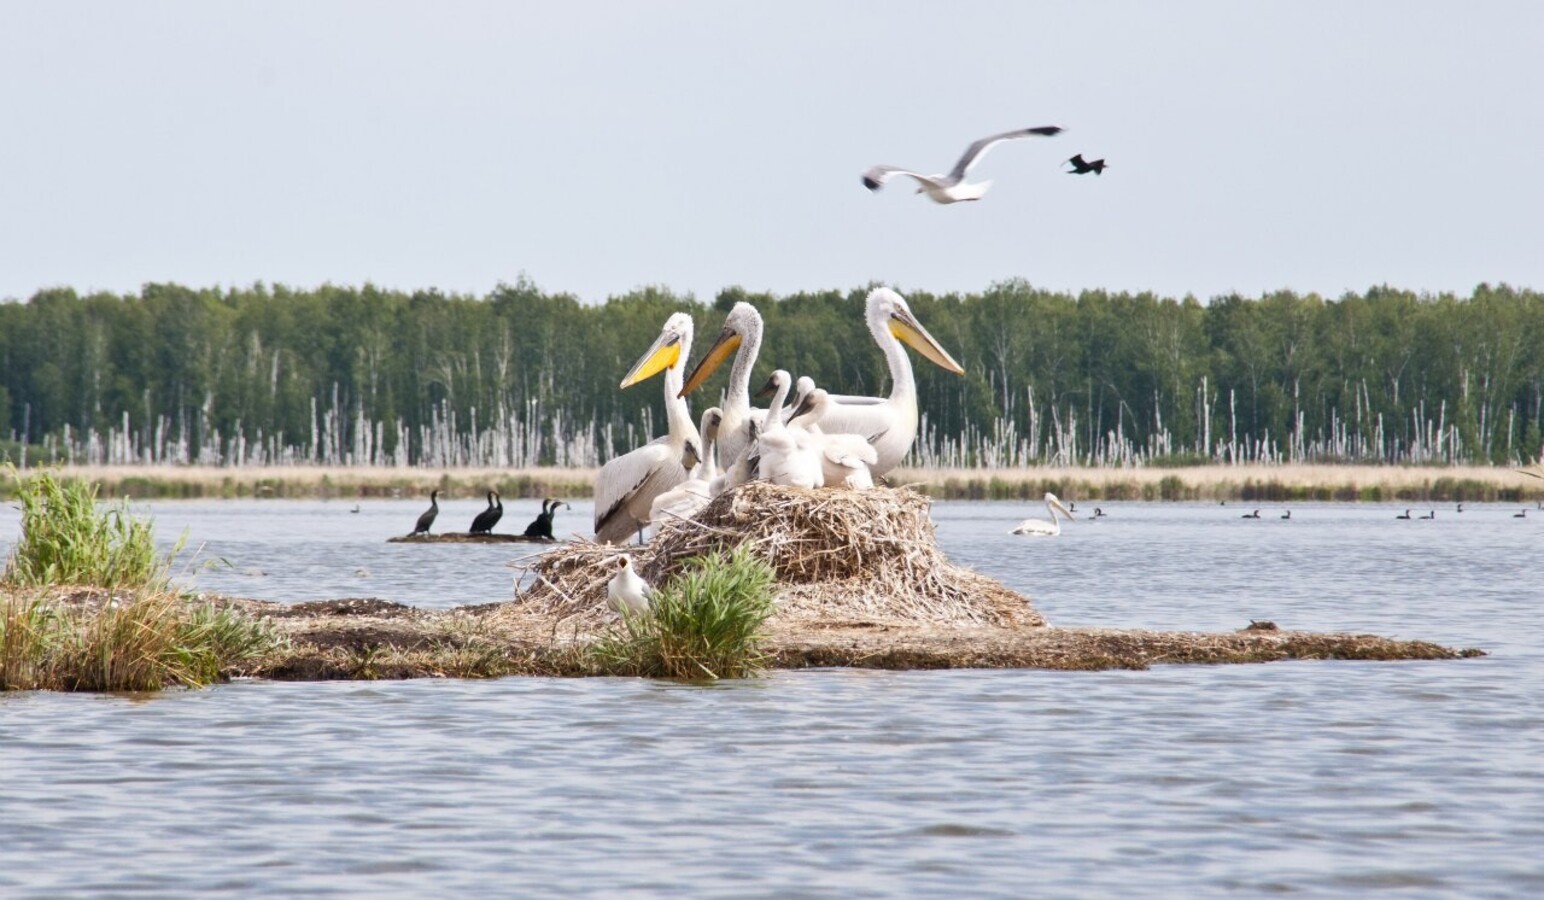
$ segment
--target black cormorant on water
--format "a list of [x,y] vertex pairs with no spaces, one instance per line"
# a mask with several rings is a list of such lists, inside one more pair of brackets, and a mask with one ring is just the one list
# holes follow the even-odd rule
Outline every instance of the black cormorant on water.
[[432,525],[437,517],[439,510],[437,503],[438,489],[431,491],[431,505],[417,520],[413,534],[429,534]]
[[1260,511],[1259,509],[1255,509],[1252,513],[1243,514],[1240,518],[1249,519],[1257,519],[1261,518]]
[[542,503],[542,511],[533,522],[528,525],[524,533],[526,537],[550,540],[555,539],[552,525],[555,512],[560,505],[572,508],[561,500],[544,499]]
[[1290,520],[1291,516],[1291,510],[1289,509],[1284,512],[1279,518],[1286,520]]
[[1411,519],[1411,511],[1407,508],[1404,513],[1396,516],[1396,519],[1407,520]]
[[489,491],[487,495],[488,499],[488,507],[474,518],[470,530],[471,534],[490,533],[503,514],[503,507],[497,491]]
[[1435,520],[1435,513],[1433,509],[1426,515],[1419,517],[1419,519],[1426,520]]

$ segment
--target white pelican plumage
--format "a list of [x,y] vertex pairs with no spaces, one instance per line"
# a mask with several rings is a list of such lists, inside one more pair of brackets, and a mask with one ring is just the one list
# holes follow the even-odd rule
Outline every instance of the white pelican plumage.
[[877,461],[871,468],[873,476],[881,476],[897,466],[910,450],[918,429],[917,392],[910,361],[902,345],[903,341],[933,363],[955,374],[963,374],[964,370],[938,343],[917,320],[902,297],[891,289],[882,287],[869,292],[866,304],[866,321],[873,339],[885,354],[892,381],[892,390],[888,398],[832,394],[826,410],[816,422],[828,434],[860,434],[876,449]]
[[734,361],[724,399],[718,446],[721,458],[727,466],[732,465],[751,442],[752,422],[759,424],[766,411],[752,409],[749,390],[751,376],[762,341],[763,321],[758,311],[750,303],[738,302],[730,310],[719,336],[689,374],[679,394],[684,397],[697,390],[730,354],[734,353]]
[[693,457],[689,477],[678,486],[657,496],[652,503],[650,519],[656,525],[662,524],[670,518],[692,518],[711,500],[710,485],[718,476],[718,468],[715,459],[715,443],[720,426],[722,413],[718,407],[711,407],[703,413],[700,429],[703,445],[700,455],[693,444],[688,443],[688,455]]
[[616,573],[608,582],[608,603],[611,609],[623,615],[635,615],[647,612],[650,607],[652,588],[634,569],[629,555],[623,553],[616,559]]
[[869,489],[874,486],[869,467],[877,461],[877,452],[861,435],[825,433],[816,423],[832,401],[824,389],[814,387],[812,382],[804,398],[787,421],[790,428],[804,428],[806,433],[803,442],[819,453],[824,486],[836,486],[854,489]]
[[775,390],[758,443],[760,459],[759,466],[760,477],[775,484],[812,488],[823,484],[823,474],[818,452],[803,439],[805,435],[802,429],[795,429],[783,423],[781,414],[784,401],[793,380],[787,371],[779,369],[773,372],[768,384]]
[[688,475],[682,460],[688,440],[700,448],[701,442],[696,426],[691,420],[686,401],[679,396],[684,368],[693,336],[692,318],[684,312],[670,315],[657,339],[622,380],[620,387],[624,389],[663,371],[668,428],[667,434],[604,464],[597,478],[595,488],[595,530],[597,542],[614,543],[625,541],[648,524],[653,499],[684,481]]
[[1053,493],[1047,492],[1043,497],[1050,516],[1049,521],[1035,518],[1025,519],[1011,531],[1012,534],[1030,536],[1058,536],[1061,530],[1058,516],[1058,512],[1069,520],[1074,518],[1073,514]]
[[759,464],[759,441],[761,424],[753,419],[749,427],[750,441],[735,459],[724,467],[723,472],[710,483],[710,496],[715,497],[724,491],[753,480],[758,476]]
[[918,193],[925,193],[934,201],[941,204],[979,200],[992,182],[968,183],[964,180],[969,170],[989,148],[1002,141],[1035,136],[1053,136],[1064,130],[1057,126],[1040,126],[1001,133],[977,140],[968,146],[948,175],[925,175],[891,166],[875,166],[863,175],[863,184],[872,191],[878,191],[890,177],[899,175],[911,177],[919,183]]

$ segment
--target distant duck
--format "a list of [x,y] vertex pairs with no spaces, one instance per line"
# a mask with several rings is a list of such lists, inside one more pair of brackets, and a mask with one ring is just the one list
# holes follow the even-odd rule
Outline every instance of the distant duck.
[[1418,517],[1422,520],[1435,520],[1435,511],[1433,510],[1427,514],[1420,517]]
[[553,521],[556,509],[561,505],[572,509],[569,505],[559,500],[544,498],[542,502],[542,511],[533,522],[528,525],[524,533],[524,537],[548,540],[554,540]]
[[470,530],[471,534],[489,534],[503,515],[503,507],[497,491],[489,491],[487,495],[488,499],[488,507],[474,518]]
[[1412,518],[1410,509],[1406,509],[1404,513],[1396,516],[1396,519],[1404,520],[1408,520]]
[[1096,507],[1094,511],[1094,518],[1105,517],[1106,514],[1102,511],[1102,508]]
[[649,611],[652,589],[633,567],[631,557],[622,553],[616,560],[616,574],[608,581],[608,602],[611,609],[623,615],[636,615]]
[[1528,510],[1524,509],[1513,515],[1514,518],[1525,518]]
[[1246,519],[1257,519],[1261,518],[1261,513],[1259,509],[1255,509],[1253,512],[1241,515],[1241,518]]
[[412,534],[428,534],[439,512],[437,501],[439,490],[431,491],[431,507],[419,516]]
[[1286,510],[1280,517],[1281,519],[1286,520],[1291,520],[1291,510]]

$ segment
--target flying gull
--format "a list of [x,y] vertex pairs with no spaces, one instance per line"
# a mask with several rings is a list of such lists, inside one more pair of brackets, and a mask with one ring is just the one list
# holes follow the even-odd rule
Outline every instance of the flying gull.
[[878,191],[888,179],[897,175],[909,176],[920,183],[917,193],[925,193],[935,202],[943,204],[981,199],[991,182],[968,183],[964,180],[969,170],[988,149],[1001,141],[1036,136],[1053,136],[1065,130],[1057,126],[1042,126],[1006,132],[980,139],[969,145],[948,175],[925,175],[891,166],[876,166],[863,174],[863,184],[872,191]]

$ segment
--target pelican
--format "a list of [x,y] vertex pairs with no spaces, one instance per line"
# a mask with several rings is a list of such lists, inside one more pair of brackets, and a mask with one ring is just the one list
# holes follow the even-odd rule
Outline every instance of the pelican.
[[1407,508],[1404,513],[1396,516],[1396,519],[1405,520],[1411,519],[1411,511]]
[[688,468],[691,475],[678,486],[656,497],[651,508],[651,521],[658,526],[671,517],[692,518],[711,500],[710,486],[718,476],[718,468],[715,459],[715,443],[721,426],[722,412],[718,407],[711,407],[703,413],[700,427],[703,443],[703,450],[698,454],[694,445],[688,443],[688,454],[697,457]]
[[784,423],[786,424],[794,418],[804,406],[804,402],[815,389],[815,384],[812,378],[806,375],[795,380],[792,400],[786,407],[784,415]]
[[786,370],[778,369],[773,372],[768,385],[774,388],[774,393],[758,443],[760,459],[759,468],[761,477],[775,484],[811,488],[822,485],[824,480],[819,453],[804,440],[804,429],[796,429],[784,424],[781,417],[783,405],[792,383],[791,377]]
[[1061,530],[1057,513],[1064,515],[1069,521],[1075,517],[1053,493],[1047,492],[1043,497],[1050,516],[1049,521],[1033,518],[1025,519],[1009,533],[1017,535],[1034,536],[1058,536]]
[[437,503],[438,489],[431,491],[431,507],[418,517],[413,534],[429,534],[433,523],[437,517],[439,510]]
[[1257,519],[1261,518],[1260,511],[1259,509],[1255,509],[1252,513],[1244,514],[1240,517],[1246,519]]
[[787,421],[790,428],[805,428],[804,443],[819,452],[824,486],[839,486],[855,489],[871,489],[873,484],[869,466],[877,460],[876,450],[859,434],[827,434],[814,424],[830,403],[830,396],[824,389],[812,387]]
[[889,178],[899,175],[908,176],[920,183],[917,193],[925,193],[934,201],[941,204],[980,200],[992,182],[966,183],[965,179],[969,170],[986,151],[1001,141],[1036,136],[1053,136],[1064,130],[1057,126],[1040,126],[1001,133],[980,139],[969,145],[949,174],[928,176],[891,166],[874,166],[863,175],[863,184],[872,191],[878,191]]
[[474,517],[470,530],[471,534],[489,533],[502,516],[503,512],[502,504],[497,491],[489,491],[487,495],[488,501],[487,508]]
[[857,434],[866,438],[877,452],[877,462],[869,468],[874,476],[881,476],[897,466],[910,450],[915,438],[919,423],[916,388],[910,361],[902,345],[903,341],[936,365],[956,374],[964,374],[964,370],[938,343],[916,319],[905,300],[892,289],[881,287],[869,292],[866,304],[866,321],[872,337],[885,354],[892,380],[892,389],[888,398],[830,394],[831,403],[817,422],[822,431],[831,434]]
[[619,384],[624,389],[663,371],[668,428],[667,434],[605,464],[598,475],[595,487],[595,529],[597,542],[613,543],[625,540],[648,524],[650,509],[655,497],[684,481],[688,475],[681,461],[687,442],[700,446],[700,437],[690,415],[686,401],[680,397],[682,374],[692,341],[693,325],[690,315],[677,312],[669,317],[656,340]]
[[692,370],[679,393],[682,398],[697,390],[730,354],[735,354],[722,410],[718,446],[719,454],[727,466],[734,462],[751,442],[750,433],[752,422],[759,422],[765,415],[765,411],[752,409],[749,391],[750,380],[762,340],[763,322],[759,312],[750,303],[738,302],[730,311],[718,338]]
[[723,472],[710,483],[710,496],[715,497],[724,491],[753,480],[759,475],[759,441],[761,426],[756,420],[752,420],[749,429],[750,441],[734,461],[724,468]]
[[608,582],[608,599],[610,608],[625,617],[645,613],[650,609],[652,589],[633,567],[632,561],[626,553],[618,557],[616,565],[617,572]]

